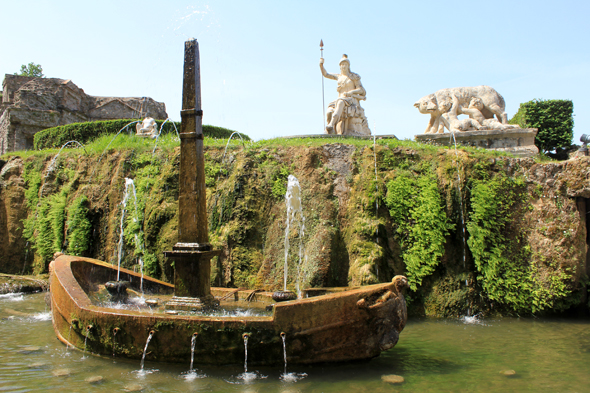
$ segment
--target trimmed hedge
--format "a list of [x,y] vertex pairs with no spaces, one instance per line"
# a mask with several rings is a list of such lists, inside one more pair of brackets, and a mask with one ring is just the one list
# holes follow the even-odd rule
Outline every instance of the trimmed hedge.
[[521,103],[518,111],[509,122],[511,124],[517,124],[523,128],[538,128],[535,144],[540,150],[546,153],[550,151],[569,148],[572,144],[574,119],[573,121],[573,102],[570,100],[542,100],[536,99],[525,103]]
[[[123,128],[130,123],[136,121],[132,119],[121,119],[117,120],[101,121],[78,123],[73,123],[61,126],[49,128],[36,133],[34,137],[34,149],[38,150],[50,148],[59,148],[69,141],[75,140],[83,144],[85,144],[103,135],[116,134]],[[234,131],[224,128],[215,126],[203,125],[203,132],[205,137],[223,139],[229,138]],[[162,130],[162,134],[175,132],[172,123],[176,124],[176,128],[180,133],[180,122],[173,122],[169,121]],[[131,124],[125,132],[135,133],[135,124]],[[165,120],[155,120],[159,128]],[[251,140],[247,135],[241,134],[245,140]]]

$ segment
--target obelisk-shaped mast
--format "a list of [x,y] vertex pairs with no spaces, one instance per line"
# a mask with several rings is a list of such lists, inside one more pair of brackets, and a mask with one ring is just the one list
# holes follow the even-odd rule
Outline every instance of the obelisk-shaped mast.
[[166,304],[166,308],[190,310],[206,307],[213,307],[218,303],[210,293],[211,257],[219,255],[220,251],[211,250],[208,235],[204,157],[204,141],[202,124],[199,54],[198,43],[193,39],[185,42],[185,49],[180,142],[179,205],[178,241],[174,246],[172,251],[164,251],[165,256],[173,261],[175,270],[174,283],[174,297]]
[[199,49],[197,40],[193,39],[185,42],[184,74],[183,81],[183,95],[181,115],[181,142],[179,188],[179,212],[178,247],[189,247],[193,249],[206,250],[210,249],[208,233],[204,160],[201,99]]

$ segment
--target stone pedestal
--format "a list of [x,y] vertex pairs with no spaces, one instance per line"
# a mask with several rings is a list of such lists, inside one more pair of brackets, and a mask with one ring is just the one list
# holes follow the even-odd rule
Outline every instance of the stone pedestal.
[[454,133],[454,139],[452,133],[422,134],[416,135],[415,139],[420,142],[443,146],[454,146],[456,140],[457,146],[469,146],[510,153],[518,157],[531,157],[538,154],[539,150],[534,143],[538,129],[525,129],[517,128],[505,130],[482,130],[458,132]]
[[178,250],[176,245],[173,251],[165,251],[164,255],[175,262],[175,288],[174,295],[179,296],[203,297],[210,294],[210,275],[211,269],[210,262],[211,258],[220,254],[221,250],[210,251],[186,250]]

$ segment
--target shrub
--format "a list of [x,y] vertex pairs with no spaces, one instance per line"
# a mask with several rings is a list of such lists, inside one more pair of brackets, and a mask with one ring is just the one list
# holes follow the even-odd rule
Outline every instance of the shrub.
[[[75,123],[49,128],[36,133],[34,137],[34,149],[38,150],[50,148],[59,148],[69,141],[75,140],[83,144],[85,144],[103,135],[116,134],[127,126],[127,130],[122,132],[135,133],[135,124],[128,124],[137,120],[129,119]],[[213,138],[224,139],[229,138],[234,131],[217,126],[203,125],[203,132],[206,137]],[[168,121],[162,130],[162,134],[169,133],[175,133],[175,128],[180,133],[180,122],[172,122]],[[155,120],[160,128],[164,122],[163,120]],[[245,140],[251,140],[247,135],[241,134]]]
[[535,142],[536,146],[544,153],[555,150],[568,148],[571,145],[573,136],[573,102],[570,100],[542,100],[536,99],[531,101],[521,104],[519,110],[509,122],[511,124],[517,124],[523,128],[538,128],[538,133]]

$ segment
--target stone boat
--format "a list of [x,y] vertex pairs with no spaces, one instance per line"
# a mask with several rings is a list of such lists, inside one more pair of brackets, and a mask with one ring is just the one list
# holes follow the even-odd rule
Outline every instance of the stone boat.
[[[402,291],[407,285],[406,277],[396,276],[391,283],[351,288],[327,288],[311,289],[303,292],[303,299],[274,303],[272,293],[211,287],[211,294],[220,299],[222,308],[242,305],[259,316],[209,316],[193,311],[171,311],[143,304],[124,307],[94,300],[93,296],[100,292],[105,283],[117,278],[117,267],[97,260],[63,255],[51,263],[51,304],[54,328],[58,339],[67,345],[96,354],[141,359],[149,334],[153,332],[146,357],[149,361],[178,362],[189,362],[191,353],[191,339],[196,333],[195,362],[206,364],[242,364],[244,360],[244,334],[248,335],[248,361],[252,364],[283,364],[283,354],[281,333],[285,334],[288,362],[302,364],[359,360],[373,358],[396,344],[407,319],[406,306]],[[142,286],[147,299],[165,299],[173,294],[175,286],[145,276]],[[139,293],[142,280],[139,274],[121,268],[120,279],[129,282],[129,292]]]
[[[220,254],[209,243],[207,219],[198,43],[192,40],[186,42],[183,87],[183,104],[181,112],[178,243],[164,255],[174,262],[174,286],[94,259],[60,255],[51,263],[51,303],[54,328],[58,338],[68,345],[97,354],[135,358],[171,362],[187,362],[191,357],[191,343],[195,343],[194,357],[197,363],[222,364],[240,364],[244,362],[246,344],[248,351],[248,361],[253,364],[283,364],[283,339],[289,363],[305,364],[369,359],[394,346],[407,320],[406,304],[402,292],[407,285],[407,278],[397,275],[392,282],[363,287],[331,289],[307,289],[300,298],[274,303],[272,293],[234,289],[211,288],[211,258]],[[291,293],[283,292],[278,298]]]

